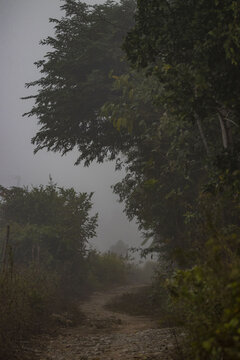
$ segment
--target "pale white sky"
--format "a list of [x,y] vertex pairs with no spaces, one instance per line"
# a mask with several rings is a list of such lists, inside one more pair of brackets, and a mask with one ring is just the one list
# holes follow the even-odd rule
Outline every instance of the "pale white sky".
[[[0,184],[4,186],[18,185],[20,180],[20,185],[41,184],[46,184],[50,174],[60,186],[73,187],[79,191],[95,192],[94,199],[94,210],[99,213],[98,239],[93,240],[99,250],[104,250],[120,239],[132,245],[140,245],[140,235],[134,223],[129,223],[122,211],[122,206],[117,201],[117,197],[113,195],[110,186],[121,179],[121,174],[114,171],[114,164],[108,163],[100,165],[95,164],[87,168],[80,166],[73,166],[78,154],[71,153],[63,158],[58,154],[42,151],[33,156],[33,148],[31,140],[37,130],[37,121],[32,118],[22,118],[22,114],[31,108],[31,102],[20,100],[21,96],[30,95],[32,90],[25,89],[24,84],[38,78],[39,74],[33,63],[43,57],[46,51],[44,47],[39,45],[39,41],[52,33],[52,25],[48,21],[48,17],[59,18],[62,14],[59,7],[63,1],[57,0],[0,0],[0,129]],[[93,4],[97,2],[88,0],[88,3]]]

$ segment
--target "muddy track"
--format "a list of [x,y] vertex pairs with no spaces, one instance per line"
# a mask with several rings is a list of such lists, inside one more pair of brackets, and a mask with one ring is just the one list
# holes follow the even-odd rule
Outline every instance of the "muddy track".
[[174,359],[175,345],[175,340],[172,329],[158,329],[157,324],[154,320],[146,317],[133,316],[112,312],[104,307],[111,299],[124,293],[138,291],[140,286],[119,287],[107,292],[98,292],[94,293],[89,301],[81,304],[81,308],[87,317],[81,326],[73,328],[62,328],[57,337],[48,339],[41,350],[37,349],[38,358],[41,360],[131,360],[137,359],[154,360],[170,360]]

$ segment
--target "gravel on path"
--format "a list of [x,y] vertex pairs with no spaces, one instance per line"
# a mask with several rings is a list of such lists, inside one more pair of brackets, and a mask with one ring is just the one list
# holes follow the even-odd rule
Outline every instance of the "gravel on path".
[[81,305],[81,309],[86,314],[86,319],[81,326],[74,328],[62,328],[57,337],[43,341],[41,348],[35,350],[39,360],[138,360],[171,360],[175,359],[176,339],[174,335],[174,329],[168,328],[159,329],[156,322],[152,319],[144,317],[134,316],[112,312],[103,306],[113,298],[127,292],[139,291],[139,286],[130,287],[120,287],[104,293],[98,292],[93,295],[89,301]]

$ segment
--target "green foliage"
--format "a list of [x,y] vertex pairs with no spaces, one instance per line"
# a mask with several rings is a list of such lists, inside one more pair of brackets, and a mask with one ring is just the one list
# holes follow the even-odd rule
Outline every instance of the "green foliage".
[[132,143],[124,153],[124,158],[120,166],[125,166],[126,174],[125,178],[113,187],[115,193],[119,195],[119,200],[125,202],[125,211],[130,220],[135,216],[141,229],[156,234],[167,247],[176,253],[176,248],[185,247],[185,222],[184,215],[193,205],[199,188],[199,184],[205,173],[204,164],[201,160],[202,148],[198,131],[194,124],[184,121],[180,124],[172,117],[167,116],[155,102],[160,90],[157,79],[152,76],[146,77],[146,71],[138,73],[131,71],[128,76],[117,77],[115,85],[120,95],[114,102],[106,104],[102,110],[104,115],[108,117],[116,127],[121,126],[130,132]]
[[19,263],[29,263],[33,262],[44,263],[49,266],[57,267],[77,257],[81,260],[84,256],[86,252],[86,244],[88,240],[94,236],[97,224],[97,215],[90,216],[92,205],[91,199],[93,194],[78,193],[73,189],[67,189],[61,188],[51,182],[46,186],[32,187],[31,189],[14,187],[10,189],[1,187],[1,201],[0,206],[1,216],[0,220],[3,229],[6,224],[10,224],[11,232],[11,242],[13,246],[15,255],[15,261]]
[[[190,359],[197,359],[230,360],[240,358],[239,337],[240,306],[239,297],[240,281],[239,277],[240,265],[240,243],[239,238],[240,234],[239,221],[239,193],[233,185],[237,182],[229,181],[230,174],[224,174],[219,177],[218,185],[215,184],[214,192],[204,192],[199,199],[199,206],[196,214],[192,214],[189,225],[189,235],[192,240],[192,249],[190,248],[194,265],[188,269],[176,271],[174,275],[168,280],[167,285],[173,300],[173,306],[183,320],[188,336],[186,348],[187,352],[186,357]],[[237,197],[233,197],[232,190]]]
[[42,76],[39,80],[29,83],[27,87],[38,86],[38,94],[26,98],[35,98],[35,106],[25,115],[32,116],[37,116],[41,128],[33,139],[37,151],[43,148],[54,151],[58,151],[64,154],[76,147],[79,151],[79,161],[84,160],[87,166],[94,158],[101,163],[105,157],[114,158],[121,148],[123,141],[122,137],[109,121],[100,115],[100,110],[104,103],[117,96],[117,92],[112,89],[113,79],[110,73],[121,75],[127,70],[128,66],[122,59],[123,55],[121,44],[128,30],[133,24],[133,14],[135,7],[135,0],[123,0],[119,3],[108,1],[102,5],[91,6],[77,0],[67,1],[61,7],[65,14],[60,20],[50,19],[55,25],[55,35],[44,40],[41,44],[50,46],[51,50],[47,52],[44,60],[37,61],[36,65],[40,70]]
[[123,284],[127,282],[129,276],[130,266],[127,262],[123,257],[113,253],[107,253],[99,254],[95,251],[91,251],[88,256],[88,262],[89,270],[87,282],[89,287],[101,289],[106,288],[110,286],[114,286]]
[[152,0],[147,2],[139,0],[135,26],[128,34],[124,46],[129,59],[136,68],[146,68],[148,74],[154,74],[158,80],[161,87],[158,98],[158,103],[169,115],[174,116],[180,125],[183,120],[191,123],[195,123],[199,130],[202,140],[202,145],[206,152],[207,157],[217,153],[220,157],[223,147],[225,152],[234,154],[239,164],[239,97],[240,91],[238,79],[239,71],[240,47],[237,39],[240,29],[238,20],[240,15],[239,6],[236,2],[231,0],[221,1],[187,1],[175,0],[170,2],[163,0]]
[[[185,320],[184,325],[188,332],[190,347],[192,353],[190,357],[196,359],[209,359],[218,360],[223,358],[227,360],[240,358],[239,335],[239,327],[240,319],[239,315],[240,309],[239,295],[240,285],[239,273],[240,263],[232,253],[230,258],[229,251],[224,254],[221,246],[221,256],[219,256],[220,246],[212,243],[210,251],[206,256],[207,264],[195,267],[190,270],[178,271],[168,285],[172,295],[181,310],[183,319]],[[228,263],[222,259],[228,257]],[[207,247],[211,246],[208,243]]]

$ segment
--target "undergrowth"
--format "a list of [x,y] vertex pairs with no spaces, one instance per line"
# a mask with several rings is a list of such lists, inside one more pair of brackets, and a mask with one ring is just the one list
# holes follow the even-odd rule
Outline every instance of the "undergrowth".
[[106,307],[112,311],[116,312],[120,312],[135,316],[145,316],[154,318],[158,323],[159,327],[169,327],[173,325],[180,325],[180,321],[179,318],[172,308],[169,307],[170,302],[168,293],[164,287],[158,288],[157,289],[150,285],[148,286],[144,286],[139,288],[136,292],[126,293],[120,296],[113,298],[110,302],[106,304]]
[[0,306],[1,310],[0,325],[0,358],[6,360],[12,358],[19,358],[22,354],[21,349],[23,341],[27,338],[31,338],[32,335],[39,333],[49,325],[49,315],[53,312],[56,307],[57,279],[54,274],[50,275],[43,271],[38,271],[29,268],[18,272],[11,276],[3,272],[0,276]]

